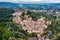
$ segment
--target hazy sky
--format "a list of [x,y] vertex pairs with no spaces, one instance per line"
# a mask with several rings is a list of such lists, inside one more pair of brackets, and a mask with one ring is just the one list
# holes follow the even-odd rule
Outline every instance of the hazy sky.
[[0,0],[0,2],[10,2],[17,3],[21,3],[22,1],[22,3],[26,2],[27,3],[31,2],[31,3],[35,2],[39,3],[37,2],[42,3],[60,3],[60,0]]

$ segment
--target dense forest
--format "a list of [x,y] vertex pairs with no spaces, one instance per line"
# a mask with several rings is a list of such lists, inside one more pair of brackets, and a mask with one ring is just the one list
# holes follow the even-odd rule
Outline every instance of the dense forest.
[[[26,38],[28,34],[26,33],[26,31],[23,30],[23,29],[19,28],[19,26],[17,26],[13,23],[12,18],[13,18],[12,13],[16,12],[13,9],[10,9],[10,8],[0,8],[0,40],[8,40],[10,36],[14,36],[14,37]],[[16,31],[19,31],[22,32],[23,34],[19,34],[19,33],[17,33]],[[25,34],[23,35],[23,34]],[[19,35],[18,34],[19,34]],[[20,35],[20,36],[19,36]],[[25,37],[26,36],[26,37]]]

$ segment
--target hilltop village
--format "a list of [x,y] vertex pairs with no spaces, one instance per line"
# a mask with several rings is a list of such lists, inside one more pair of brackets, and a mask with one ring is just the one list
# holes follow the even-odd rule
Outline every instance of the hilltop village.
[[51,21],[50,20],[46,20],[46,18],[41,16],[38,20],[37,18],[37,21],[32,20],[32,17],[29,17],[28,19],[28,15],[25,15],[25,17],[26,17],[23,21],[21,17],[22,13],[22,12],[19,11],[12,14],[13,15],[13,19],[14,23],[16,23],[22,25],[22,27],[25,31],[26,29],[28,33],[34,33],[32,32],[37,33],[38,39],[39,40],[44,40],[44,38],[42,39],[40,39],[41,36],[40,35],[44,33],[44,31],[47,27],[50,23],[51,25]]

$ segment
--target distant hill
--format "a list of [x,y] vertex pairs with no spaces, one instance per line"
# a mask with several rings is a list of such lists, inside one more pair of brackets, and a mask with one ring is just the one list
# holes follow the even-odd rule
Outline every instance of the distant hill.
[[60,3],[41,3],[39,4],[22,4],[22,7],[29,9],[38,9],[36,10],[45,9],[45,10],[48,9],[49,10],[58,8],[58,6],[60,10]]
[[0,2],[0,7],[19,7],[19,4],[17,3],[5,2]]
[[58,9],[56,8],[60,9],[60,3],[46,3],[34,4],[27,4],[17,3],[5,2],[0,2],[0,7],[12,7],[12,8],[16,7],[20,7],[33,10],[35,9],[38,10],[47,10],[45,9],[49,10]]

